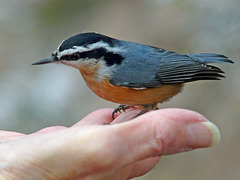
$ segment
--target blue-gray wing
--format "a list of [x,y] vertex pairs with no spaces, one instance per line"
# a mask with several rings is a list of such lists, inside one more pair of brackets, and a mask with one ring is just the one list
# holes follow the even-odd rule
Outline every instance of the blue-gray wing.
[[136,88],[144,88],[159,87],[165,84],[174,84],[200,80],[217,80],[222,77],[225,77],[220,73],[225,73],[217,67],[205,64],[208,63],[220,62],[224,62],[233,63],[229,60],[225,56],[216,54],[180,54],[162,49],[144,45],[145,46],[136,44],[139,46],[134,45],[134,48],[129,48],[124,55],[125,59],[120,66],[116,67],[112,77],[109,81],[112,85],[120,86]]

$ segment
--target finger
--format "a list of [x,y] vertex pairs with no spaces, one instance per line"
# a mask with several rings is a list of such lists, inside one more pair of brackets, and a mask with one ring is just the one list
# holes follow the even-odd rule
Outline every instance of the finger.
[[0,130],[0,143],[16,139],[20,138],[24,136],[26,135],[21,133],[8,131]]
[[59,130],[65,129],[68,127],[60,126],[51,126],[53,127],[48,127],[40,130],[34,133],[31,134],[37,134],[46,133]]
[[137,115],[138,113],[139,115],[140,110],[134,107],[135,108],[131,108],[127,110],[125,111],[127,112],[123,112],[116,117],[112,122],[111,124],[116,124],[128,121],[135,118]]
[[116,136],[121,138],[122,143],[121,148],[126,155],[129,163],[151,157],[176,153],[193,149],[200,148],[208,147],[212,145],[217,144],[220,140],[220,134],[216,126],[210,122],[200,114],[192,111],[180,109],[163,109],[150,112],[138,117],[131,121],[124,123],[119,124],[115,129],[117,131]]
[[141,176],[147,173],[153,169],[157,164],[161,158],[162,157],[159,156],[155,157],[151,157],[144,160],[138,161],[139,162],[132,164],[134,165],[129,165],[132,166],[132,170],[131,173],[130,173],[128,178],[130,179]]
[[74,125],[72,126],[92,125],[95,124],[97,125],[102,124],[108,124],[112,122],[112,119],[113,121],[111,114],[112,116],[113,109],[109,108],[103,108],[105,109],[100,109],[93,112],[89,114],[77,123]]
[[116,173],[115,177],[111,178],[114,179],[116,177],[119,179],[130,179],[141,176],[145,174],[151,170],[156,166],[159,161],[161,157],[160,156],[158,157],[153,157],[145,159],[129,165],[120,170],[118,173]]

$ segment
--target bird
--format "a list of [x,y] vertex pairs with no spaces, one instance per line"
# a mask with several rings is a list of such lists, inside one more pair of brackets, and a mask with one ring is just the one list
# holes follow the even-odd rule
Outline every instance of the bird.
[[49,58],[43,59],[32,64],[36,65],[52,63],[62,64],[73,67],[79,70],[88,87],[97,95],[105,100],[120,104],[112,113],[112,117],[114,120],[116,112],[120,112],[132,107],[137,107],[141,110],[138,116],[151,110],[158,109],[158,104],[166,101],[181,92],[185,83],[200,80],[219,80],[225,77],[223,71],[219,68],[208,63],[232,63],[234,62],[224,55],[209,53],[185,54],[178,53],[153,46],[117,39],[95,32],[84,32],[71,37],[63,41],[52,54]]

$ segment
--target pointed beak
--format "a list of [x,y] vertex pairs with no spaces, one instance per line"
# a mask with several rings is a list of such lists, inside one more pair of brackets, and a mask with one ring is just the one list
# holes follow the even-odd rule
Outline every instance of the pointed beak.
[[58,60],[57,59],[55,56],[51,56],[51,57],[43,59],[32,64],[33,65],[38,65],[52,63]]

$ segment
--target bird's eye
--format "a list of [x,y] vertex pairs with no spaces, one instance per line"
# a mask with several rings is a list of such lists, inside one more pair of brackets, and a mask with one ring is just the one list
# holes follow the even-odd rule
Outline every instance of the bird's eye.
[[78,60],[80,57],[80,53],[75,53],[71,55],[71,60]]

